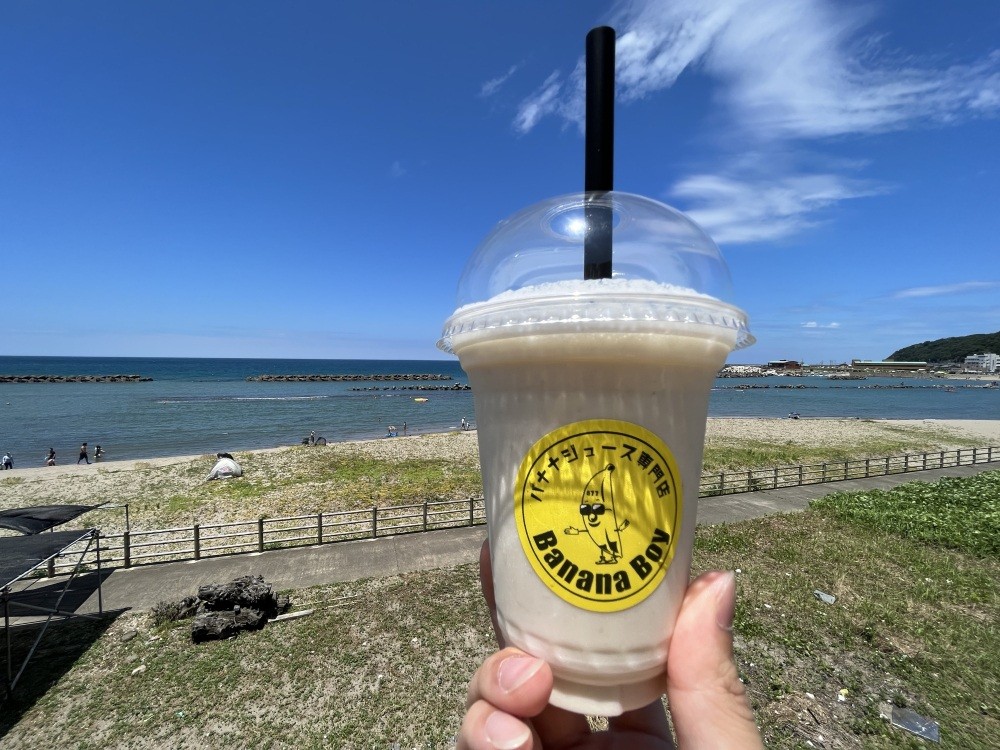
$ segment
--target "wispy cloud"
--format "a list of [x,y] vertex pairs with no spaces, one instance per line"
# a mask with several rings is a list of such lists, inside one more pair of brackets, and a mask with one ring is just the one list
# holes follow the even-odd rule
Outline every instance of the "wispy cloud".
[[831,322],[826,324],[822,324],[815,321],[809,321],[801,324],[801,327],[809,329],[835,329],[840,328],[840,323],[836,322]]
[[1000,281],[970,281],[959,283],[935,286],[914,287],[898,291],[893,294],[891,298],[900,299],[962,294],[969,292],[983,291],[1000,288]]
[[832,174],[797,175],[743,179],[717,175],[701,174],[682,179],[671,190],[672,195],[689,203],[687,213],[720,244],[734,244],[774,240],[788,237],[820,223],[816,216],[822,209],[844,200],[876,195],[887,190],[872,182],[852,179]]
[[520,66],[518,65],[512,65],[507,72],[500,76],[489,80],[482,84],[480,91],[480,97],[487,98],[492,96],[516,73]]
[[551,74],[535,92],[520,104],[514,122],[514,126],[517,131],[524,133],[529,131],[544,117],[560,110],[562,106],[559,100],[559,96],[563,88],[560,72],[556,71]]
[[[646,0],[621,4],[614,22],[619,31],[616,47],[616,83],[620,100],[628,102],[670,87],[685,70],[697,68],[715,80],[717,97],[731,116],[731,123],[763,140],[778,138],[818,138],[899,130],[924,122],[951,123],[959,120],[1000,114],[1000,50],[974,62],[940,68],[908,58],[901,60],[881,49],[879,38],[861,33],[872,17],[868,8],[835,3],[830,0],[772,0],[762,3],[739,0]],[[583,118],[582,82],[584,70],[581,60],[566,81],[557,72],[521,103],[514,127],[523,132],[532,129],[544,115],[555,114],[579,125]]]
[[407,174],[407,171],[399,160],[393,162],[390,168],[390,173],[391,177],[396,178],[400,178]]
[[[890,187],[846,175],[858,168],[842,164],[831,169],[799,169],[796,162],[768,157],[805,147],[815,150],[827,139],[887,132],[922,126],[952,124],[975,118],[1000,116],[1000,50],[973,61],[944,66],[939,61],[905,57],[885,48],[885,39],[865,30],[874,18],[871,6],[822,0],[770,0],[766,4],[749,0],[620,0],[611,23],[619,30],[616,46],[616,83],[618,100],[628,103],[670,88],[685,71],[696,70],[710,82],[715,102],[722,107],[713,121],[717,137],[727,143],[740,142],[759,157],[754,168],[733,164],[707,169],[678,180],[667,193],[691,204],[684,207],[721,245],[783,239],[823,223],[839,202],[886,193]],[[557,70],[519,104],[513,128],[526,134],[548,116],[583,129],[585,61],[581,57],[568,76]]]

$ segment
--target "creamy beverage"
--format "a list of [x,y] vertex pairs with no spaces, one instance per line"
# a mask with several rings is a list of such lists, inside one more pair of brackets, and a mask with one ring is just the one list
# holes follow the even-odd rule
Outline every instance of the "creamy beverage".
[[[458,355],[474,396],[499,626],[507,642],[549,662],[556,678],[551,703],[576,713],[614,715],[654,702],[664,690],[667,653],[674,622],[688,582],[709,394],[716,374],[733,348],[750,340],[743,312],[714,297],[633,265],[631,278],[557,280],[549,245],[539,252],[520,234],[513,268],[495,252],[495,238],[484,243],[491,262],[470,262],[474,277],[517,279],[511,288],[461,306],[446,324],[442,347]],[[677,263],[686,253],[654,255],[656,261],[687,270],[704,259]],[[539,283],[516,266],[532,255],[531,266],[544,268]],[[631,248],[648,268],[647,245],[639,252],[625,231],[623,261]],[[651,210],[647,201],[636,208],[625,201],[618,209],[627,217]],[[666,217],[690,234],[692,224],[673,213]],[[536,211],[551,227],[553,210]],[[501,234],[518,228],[517,221],[502,226]],[[671,238],[663,222],[650,222]]]

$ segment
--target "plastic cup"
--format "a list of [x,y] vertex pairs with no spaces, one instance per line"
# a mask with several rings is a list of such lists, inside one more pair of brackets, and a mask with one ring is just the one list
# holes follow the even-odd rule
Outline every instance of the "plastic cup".
[[555,675],[552,704],[582,714],[615,715],[656,701],[665,688],[666,659],[674,622],[688,582],[709,394],[716,375],[733,349],[753,343],[744,312],[723,301],[731,295],[728,271],[714,242],[688,218],[659,202],[614,191],[601,196],[612,208],[614,273],[610,279],[582,280],[586,194],[559,196],[524,210],[498,225],[470,258],[459,285],[459,306],[446,323],[440,347],[458,355],[473,389],[499,627],[507,642],[549,662]]

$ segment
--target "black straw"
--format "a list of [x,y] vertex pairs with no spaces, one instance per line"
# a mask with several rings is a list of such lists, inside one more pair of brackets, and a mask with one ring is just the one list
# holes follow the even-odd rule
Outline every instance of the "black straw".
[[614,104],[615,30],[605,26],[592,29],[586,37],[586,120],[585,143],[585,191],[587,195],[585,206],[586,228],[584,242],[584,279],[612,278],[612,207],[605,194],[613,190]]

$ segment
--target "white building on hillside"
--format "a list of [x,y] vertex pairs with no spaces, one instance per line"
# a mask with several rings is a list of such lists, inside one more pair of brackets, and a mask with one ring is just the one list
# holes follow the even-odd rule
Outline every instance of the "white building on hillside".
[[967,356],[964,361],[964,370],[969,371],[987,373],[996,373],[1000,364],[1000,357],[995,353],[985,353]]

